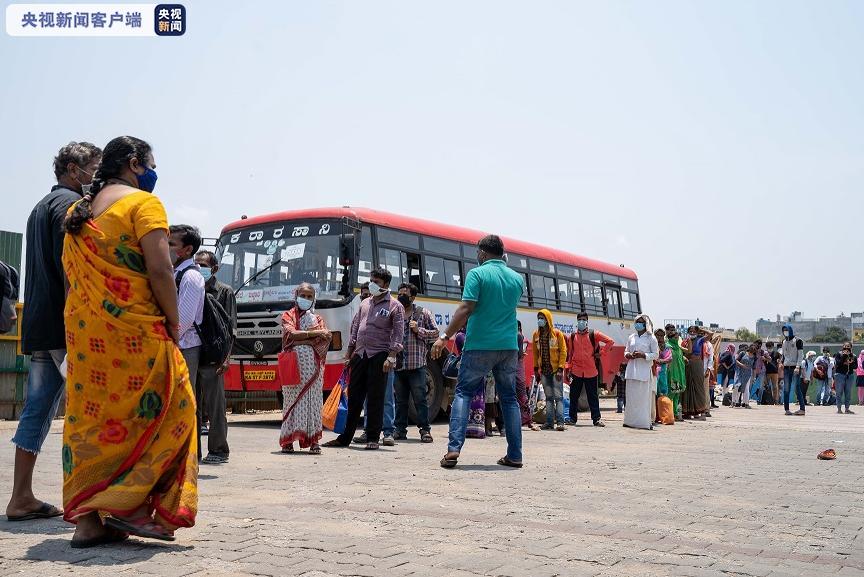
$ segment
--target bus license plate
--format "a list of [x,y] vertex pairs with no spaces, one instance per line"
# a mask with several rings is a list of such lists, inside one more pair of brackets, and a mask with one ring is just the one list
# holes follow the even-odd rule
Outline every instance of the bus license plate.
[[258,370],[252,371],[246,370],[248,371],[244,371],[244,376],[245,380],[250,381],[274,381],[276,378],[276,370]]

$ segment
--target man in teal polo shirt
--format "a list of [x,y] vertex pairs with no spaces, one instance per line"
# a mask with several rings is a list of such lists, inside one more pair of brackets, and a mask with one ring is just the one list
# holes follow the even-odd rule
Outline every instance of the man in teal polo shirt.
[[522,466],[521,414],[516,394],[516,375],[519,370],[516,309],[524,290],[524,277],[507,267],[503,259],[504,245],[499,237],[490,234],[478,243],[478,260],[480,266],[471,270],[466,277],[462,300],[445,332],[433,345],[432,357],[439,358],[447,342],[467,323],[466,337],[451,414],[448,452],[441,461],[441,466],[447,468],[455,467],[465,439],[471,400],[485,385],[485,378],[491,370],[495,379],[497,392],[501,405],[508,447],[507,455],[499,460],[498,464],[517,468]]

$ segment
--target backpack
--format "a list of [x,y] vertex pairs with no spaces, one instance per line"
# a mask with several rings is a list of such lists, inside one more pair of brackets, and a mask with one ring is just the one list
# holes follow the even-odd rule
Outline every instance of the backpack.
[[15,328],[17,319],[16,305],[19,295],[19,276],[16,269],[0,261],[0,334],[4,334],[9,332]]
[[[214,295],[208,293],[205,288],[205,298],[201,325],[194,323],[193,325],[202,342],[200,361],[200,366],[221,366],[227,359],[230,354],[233,340],[231,319]],[[183,270],[176,278],[176,284],[178,291],[183,277],[189,269],[199,270],[197,266],[190,266]]]

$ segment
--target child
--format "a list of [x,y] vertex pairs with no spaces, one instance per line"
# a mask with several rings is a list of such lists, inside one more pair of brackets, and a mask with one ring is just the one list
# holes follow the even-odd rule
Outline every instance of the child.
[[609,391],[611,392],[617,388],[617,413],[623,413],[626,405],[626,383],[625,379],[626,363],[621,363],[618,373],[614,377]]

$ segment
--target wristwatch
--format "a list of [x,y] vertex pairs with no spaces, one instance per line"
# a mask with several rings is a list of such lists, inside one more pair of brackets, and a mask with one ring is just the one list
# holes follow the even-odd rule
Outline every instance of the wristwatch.
[[442,332],[439,337],[442,340],[446,341],[450,340],[451,337],[446,334],[446,332]]

